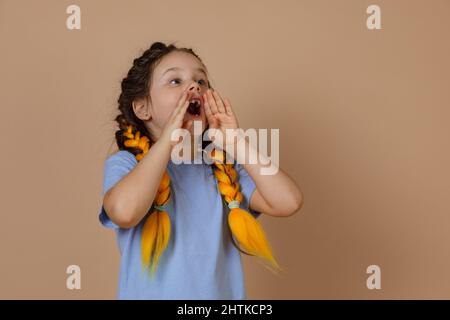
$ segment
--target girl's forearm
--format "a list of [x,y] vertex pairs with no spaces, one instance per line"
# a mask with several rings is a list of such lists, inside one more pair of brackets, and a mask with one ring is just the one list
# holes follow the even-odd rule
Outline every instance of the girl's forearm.
[[104,201],[104,206],[111,220],[116,224],[124,228],[129,228],[137,225],[146,214],[150,208],[154,200],[168,162],[170,158],[172,148],[170,142],[163,139],[159,139],[153,145],[149,151],[135,167],[113,187],[105,194]]
[[[292,212],[296,211],[301,207],[302,201],[302,194],[300,189],[293,180],[274,163],[271,159],[259,152],[253,145],[249,143],[244,136],[236,144],[236,158],[242,165],[255,182],[257,188],[261,195],[270,207],[276,211],[283,212]],[[260,173],[264,171],[275,171],[275,173],[266,175]],[[256,159],[256,163],[249,163],[249,159]],[[276,168],[276,170],[267,170],[271,166]]]

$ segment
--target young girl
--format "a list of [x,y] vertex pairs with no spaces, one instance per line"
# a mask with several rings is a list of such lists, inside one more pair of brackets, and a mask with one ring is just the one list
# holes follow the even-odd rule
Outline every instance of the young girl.
[[[170,157],[176,143],[170,136],[177,129],[188,129],[193,139],[202,138],[193,136],[193,121],[201,123],[203,132],[210,127],[225,133],[225,129],[240,129],[230,102],[210,87],[206,66],[191,49],[155,42],[134,63],[121,85],[122,91],[118,100],[120,114],[116,118],[119,128],[115,135],[119,150],[106,159],[104,168],[103,203],[99,217],[103,226],[115,229],[121,258],[118,292],[118,299],[246,299],[240,252],[262,258],[272,269],[280,270],[260,225],[256,219],[261,213],[279,217],[291,215],[300,209],[302,202],[301,190],[281,169],[275,175],[260,175],[261,164],[228,163],[225,146],[236,145],[236,152],[240,152],[238,144],[259,155],[242,136],[232,141],[223,140],[223,149],[213,140],[215,150],[208,155],[214,164],[177,163]],[[194,143],[192,143],[191,160],[195,154]],[[196,99],[199,104],[189,103]]]

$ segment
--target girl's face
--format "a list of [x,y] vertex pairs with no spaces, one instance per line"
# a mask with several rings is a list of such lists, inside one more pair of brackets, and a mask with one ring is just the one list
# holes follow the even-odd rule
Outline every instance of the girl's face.
[[[144,120],[153,137],[158,139],[167,121],[178,104],[183,92],[187,90],[191,91],[191,98],[196,97],[201,98],[200,115],[194,115],[186,112],[184,117],[183,126],[186,130],[186,125],[188,120],[201,121],[201,125],[202,133],[206,126],[207,122],[202,97],[208,88],[208,81],[207,72],[201,62],[194,56],[185,52],[174,51],[164,56],[156,66],[153,71],[150,89],[151,102],[148,100],[147,110],[151,118],[146,121]],[[194,123],[188,128],[193,138]]]

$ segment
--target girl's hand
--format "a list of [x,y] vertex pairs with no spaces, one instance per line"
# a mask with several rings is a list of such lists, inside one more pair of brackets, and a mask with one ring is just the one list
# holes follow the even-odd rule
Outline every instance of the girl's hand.
[[226,129],[232,129],[234,130],[239,129],[239,125],[230,103],[226,97],[223,101],[219,93],[215,90],[208,89],[206,93],[203,96],[205,112],[206,117],[209,124],[209,128],[220,130],[223,138],[221,139],[216,136],[212,142],[216,146],[224,148],[234,143],[234,141],[227,141],[226,136]]
[[189,100],[191,96],[191,91],[186,90],[180,98],[177,106],[164,126],[161,135],[160,139],[162,139],[166,141],[170,141],[171,147],[175,146],[179,141],[173,141],[171,138],[172,133],[176,130],[181,128],[186,129],[191,125],[192,119],[183,125],[183,119],[187,109],[189,105]]

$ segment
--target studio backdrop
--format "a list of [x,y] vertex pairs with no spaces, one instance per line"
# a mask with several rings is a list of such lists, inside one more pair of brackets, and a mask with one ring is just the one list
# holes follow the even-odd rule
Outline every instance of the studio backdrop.
[[[102,199],[103,164],[106,158],[117,150],[114,138],[120,82],[135,58],[156,41],[192,48],[208,67],[212,85],[231,101],[242,128],[279,129],[279,164],[301,188],[305,199],[301,210],[291,217],[279,218],[263,215],[259,219],[266,231],[279,262],[286,272],[277,277],[252,258],[243,256],[248,299],[341,299],[450,298],[450,166],[450,125],[450,52],[449,1],[322,0],[244,1],[86,1],[22,1],[0,0],[0,36],[1,168],[0,299],[113,299],[116,295],[120,257],[113,231],[103,228],[97,219]],[[67,288],[70,266],[78,266],[81,273],[81,289]]]

